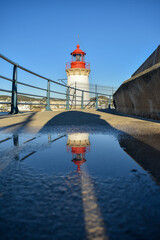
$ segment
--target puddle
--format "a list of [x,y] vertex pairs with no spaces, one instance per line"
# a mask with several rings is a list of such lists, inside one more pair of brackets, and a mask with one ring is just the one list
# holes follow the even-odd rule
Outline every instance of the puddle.
[[160,155],[139,141],[125,137],[121,138],[111,132],[103,134],[101,133],[76,132],[72,131],[72,133],[63,133],[15,134],[1,134],[0,141],[0,203],[1,207],[0,212],[0,232],[3,239],[83,239],[150,239],[159,239],[160,235],[160,197],[159,178],[157,172],[158,167],[147,164],[151,155],[155,162]]

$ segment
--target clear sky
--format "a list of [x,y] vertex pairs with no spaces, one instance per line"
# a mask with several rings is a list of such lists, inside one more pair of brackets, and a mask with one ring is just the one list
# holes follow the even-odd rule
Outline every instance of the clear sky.
[[[91,66],[90,82],[110,86],[118,86],[124,81],[129,78],[132,74],[157,47],[160,43],[160,0],[82,0],[80,1],[71,0],[0,0],[0,52],[7,57],[27,68],[54,80],[61,78],[66,78],[65,67],[65,63],[71,60],[70,54],[76,47],[78,40],[78,33],[80,48],[86,52],[86,61],[90,62]],[[5,68],[0,60],[0,73],[3,72]]]

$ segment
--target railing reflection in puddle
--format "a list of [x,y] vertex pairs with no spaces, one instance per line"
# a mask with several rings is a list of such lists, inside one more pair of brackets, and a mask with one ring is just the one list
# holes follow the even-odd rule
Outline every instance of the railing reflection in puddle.
[[[68,138],[66,146],[67,146],[67,152],[72,154],[72,159],[71,161],[77,166],[77,170],[79,173],[80,169],[80,166],[84,163],[86,162],[86,153],[90,152],[90,148],[89,133],[71,133],[73,134],[68,134]],[[39,137],[33,137],[28,139],[21,144],[20,145],[19,141],[19,137],[20,138],[18,134],[13,134],[13,137],[9,137],[1,141],[6,141],[10,139],[13,139],[13,145],[18,148],[21,145],[21,147],[20,151],[19,151],[15,152],[14,159],[18,161],[22,161],[26,159],[37,152],[38,150],[29,151],[27,154],[20,158],[19,156],[20,152],[21,151],[22,151],[26,144],[37,139]],[[48,134],[48,142],[46,142],[46,144],[49,143],[49,144],[54,142],[66,136],[66,134],[60,135],[58,135],[58,137],[52,139],[52,135],[50,134]]]
[[[52,139],[52,138],[51,134],[48,134],[48,141],[41,141],[43,142],[43,147],[42,145],[42,143],[37,141],[36,144],[36,146],[31,147],[31,145],[28,146],[27,144],[32,142],[33,141],[34,141],[41,137],[40,136],[36,136],[29,138],[27,134],[27,136],[23,135],[18,135],[17,133],[5,138],[4,137],[1,141],[0,139],[0,144],[1,144],[5,143],[6,145],[5,149],[3,145],[2,144],[1,152],[0,167],[0,171],[1,171],[8,166],[9,163],[14,159],[17,161],[22,161],[26,159],[37,152],[37,151],[42,149],[42,147],[45,148],[45,147],[49,146],[49,144],[58,140],[66,136],[66,134],[60,135],[58,135],[58,137]],[[24,138],[28,138],[25,140],[24,142]],[[12,140],[12,144],[11,142]]]

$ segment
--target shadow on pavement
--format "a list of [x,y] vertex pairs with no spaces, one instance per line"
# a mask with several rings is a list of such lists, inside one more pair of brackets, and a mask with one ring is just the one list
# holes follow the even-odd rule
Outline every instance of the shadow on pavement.
[[44,125],[40,131],[41,132],[49,132],[53,131],[60,132],[58,131],[65,132],[73,132],[73,128],[75,132],[83,132],[81,131],[88,132],[100,132],[113,130],[109,124],[104,120],[100,118],[100,115],[91,113],[87,113],[79,111],[65,111],[67,112],[63,112],[55,116],[51,119]]
[[30,112],[32,111],[28,112],[18,112],[20,113],[13,115],[15,114],[3,113],[5,114],[0,114],[0,119],[4,119],[7,118],[5,119],[10,118],[17,117],[17,119],[20,115],[21,117],[21,114],[26,115],[24,116],[29,115],[32,113],[36,113],[34,112]]
[[106,121],[100,119],[100,115],[96,115],[91,113],[87,113],[79,111],[67,111],[59,114],[54,117],[49,121],[48,122],[45,126],[56,125],[60,126],[61,125],[76,125],[74,126],[88,124],[94,125],[92,124],[104,125],[108,125],[108,123],[106,123]]
[[[11,133],[19,133],[23,131],[26,126],[27,128],[27,124],[28,125],[30,121],[32,121],[33,116],[37,113],[36,112],[30,113],[28,117],[27,115],[25,121],[21,121],[23,122],[13,124],[3,127],[0,128],[0,131],[9,130],[13,132]],[[18,118],[18,115],[14,115],[17,116]],[[12,129],[13,127],[13,131]]]

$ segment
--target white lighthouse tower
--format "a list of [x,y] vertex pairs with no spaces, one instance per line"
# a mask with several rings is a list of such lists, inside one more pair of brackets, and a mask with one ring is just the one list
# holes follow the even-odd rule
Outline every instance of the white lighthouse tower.
[[74,88],[83,90],[84,92],[73,89],[70,89],[70,102],[71,108],[74,104],[76,108],[77,107],[81,105],[82,94],[83,94],[83,98],[84,106],[88,103],[90,99],[89,92],[85,92],[85,91],[89,91],[89,82],[90,64],[87,62],[85,62],[85,55],[87,54],[80,49],[80,45],[77,45],[77,49],[72,52],[71,54],[72,58],[70,63],[69,61],[66,65],[67,81],[67,85]]

